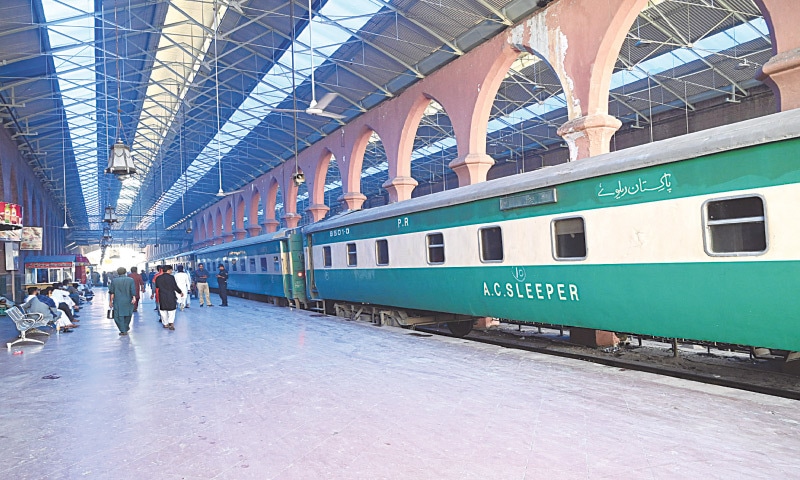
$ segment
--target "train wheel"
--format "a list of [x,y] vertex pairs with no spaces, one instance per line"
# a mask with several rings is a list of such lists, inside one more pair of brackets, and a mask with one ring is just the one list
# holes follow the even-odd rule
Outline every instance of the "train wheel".
[[447,324],[448,328],[453,335],[460,338],[465,336],[470,333],[473,328],[473,323],[472,319],[467,321],[455,322],[448,322]]

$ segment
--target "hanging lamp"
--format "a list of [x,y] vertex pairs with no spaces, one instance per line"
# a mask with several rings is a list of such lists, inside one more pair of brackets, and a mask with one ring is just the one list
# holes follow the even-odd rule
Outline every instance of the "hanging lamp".
[[116,175],[118,179],[123,180],[137,173],[130,148],[122,142],[121,105],[121,84],[120,73],[118,24],[115,9],[115,43],[116,61],[117,99],[117,141],[111,148],[107,167],[104,172]]

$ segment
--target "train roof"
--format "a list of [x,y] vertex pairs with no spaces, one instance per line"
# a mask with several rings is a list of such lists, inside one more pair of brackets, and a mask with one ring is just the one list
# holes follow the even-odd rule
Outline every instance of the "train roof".
[[313,233],[349,225],[405,215],[411,213],[501,196],[508,194],[554,186],[570,182],[689,159],[766,143],[800,137],[800,108],[787,111],[633,147],[581,160],[505,177],[364,210],[347,211],[327,219],[305,226],[302,232]]
[[285,238],[293,229],[281,229],[276,232],[250,237],[244,239],[201,248],[194,251],[196,255],[219,250],[226,250],[232,248],[247,246],[262,243],[268,241],[281,239]]

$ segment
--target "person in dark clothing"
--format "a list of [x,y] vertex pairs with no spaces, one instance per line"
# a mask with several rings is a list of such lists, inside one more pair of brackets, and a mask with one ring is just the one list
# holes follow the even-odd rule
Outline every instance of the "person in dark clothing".
[[209,272],[204,267],[204,263],[199,263],[196,271],[194,272],[193,279],[197,287],[200,307],[204,306],[204,298],[206,303],[209,307],[213,306],[210,302],[210,298],[208,282]]
[[163,326],[163,327],[174,331],[175,310],[177,309],[177,295],[183,296],[185,292],[182,291],[177,284],[172,274],[173,269],[171,265],[164,265],[161,273],[155,278],[156,296]]
[[126,269],[120,266],[117,270],[118,276],[112,280],[109,289],[109,307],[113,309],[113,318],[119,330],[119,335],[124,336],[128,335],[137,292],[134,280],[126,275]]
[[151,268],[148,279],[148,282],[150,286],[152,291],[154,292],[155,288],[153,283],[155,278],[157,274],[155,270]]
[[133,307],[133,312],[137,312],[139,303],[141,298],[141,293],[143,293],[145,289],[142,279],[141,275],[139,275],[137,267],[132,267],[128,277],[132,278],[134,281],[136,291],[134,309]]
[[228,273],[225,268],[222,264],[220,264],[218,274],[216,275],[218,282],[218,293],[220,297],[221,301],[221,306],[228,307],[227,298],[227,289]]
[[[163,273],[164,265],[160,265],[157,267],[158,271],[157,273],[151,272],[151,299],[155,299],[156,304],[154,310],[159,311],[158,297],[157,292],[157,288],[155,282],[158,277]],[[159,312],[159,321],[161,321],[161,316]]]

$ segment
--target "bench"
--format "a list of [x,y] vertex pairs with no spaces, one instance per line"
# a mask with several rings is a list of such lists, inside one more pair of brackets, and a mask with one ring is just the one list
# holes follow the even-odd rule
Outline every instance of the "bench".
[[43,344],[46,342],[36,339],[26,337],[27,333],[38,333],[50,336],[48,333],[38,329],[38,327],[43,327],[48,325],[48,321],[44,319],[42,313],[25,313],[20,307],[16,306],[8,309],[6,313],[14,322],[17,329],[20,333],[19,338],[12,342],[7,342],[7,348],[10,350],[13,345],[23,342],[34,342]]

